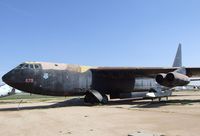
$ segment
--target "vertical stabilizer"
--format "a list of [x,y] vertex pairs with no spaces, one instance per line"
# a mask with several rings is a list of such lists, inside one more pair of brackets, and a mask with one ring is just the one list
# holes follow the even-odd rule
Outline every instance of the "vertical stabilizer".
[[182,53],[181,44],[179,44],[178,48],[175,59],[174,60],[173,67],[182,67]]

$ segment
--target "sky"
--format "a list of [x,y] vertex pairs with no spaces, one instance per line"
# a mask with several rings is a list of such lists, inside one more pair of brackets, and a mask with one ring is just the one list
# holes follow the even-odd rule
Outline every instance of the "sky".
[[200,1],[198,0],[109,0],[0,0],[0,76],[1,76],[19,64],[26,61],[39,61],[86,65],[95,66],[144,66],[146,67],[171,66],[179,43],[182,43],[183,53],[183,62],[184,66],[192,66],[196,67],[200,66],[199,57],[200,59]]

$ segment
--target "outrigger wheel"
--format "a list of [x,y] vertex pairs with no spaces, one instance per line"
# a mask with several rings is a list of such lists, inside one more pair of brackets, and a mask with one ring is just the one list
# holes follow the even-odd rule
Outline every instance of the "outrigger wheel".
[[93,104],[97,103],[106,104],[108,103],[108,98],[104,93],[103,95],[97,91],[95,90],[89,90],[86,94],[84,100],[84,102]]

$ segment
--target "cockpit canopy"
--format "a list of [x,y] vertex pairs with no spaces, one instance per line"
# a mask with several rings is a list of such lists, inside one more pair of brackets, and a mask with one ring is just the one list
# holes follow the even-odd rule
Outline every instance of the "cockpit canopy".
[[16,67],[16,69],[42,69],[42,68],[41,64],[37,63],[29,63],[25,62],[27,63],[23,63]]

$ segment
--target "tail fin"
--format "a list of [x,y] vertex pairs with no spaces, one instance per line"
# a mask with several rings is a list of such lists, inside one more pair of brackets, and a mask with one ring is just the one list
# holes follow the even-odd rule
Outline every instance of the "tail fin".
[[182,51],[181,46],[183,45],[179,44],[178,48],[175,59],[174,60],[173,67],[182,67]]

